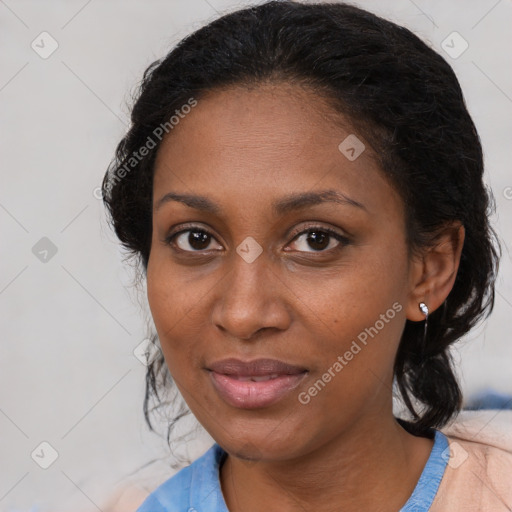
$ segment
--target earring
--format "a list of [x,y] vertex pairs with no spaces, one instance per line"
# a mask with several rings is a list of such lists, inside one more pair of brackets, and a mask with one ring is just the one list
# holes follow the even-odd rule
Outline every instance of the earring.
[[426,343],[427,329],[429,312],[428,307],[424,302],[420,302],[419,304],[419,308],[421,311],[425,316],[424,333],[423,337],[422,350],[422,355],[424,354],[426,346]]

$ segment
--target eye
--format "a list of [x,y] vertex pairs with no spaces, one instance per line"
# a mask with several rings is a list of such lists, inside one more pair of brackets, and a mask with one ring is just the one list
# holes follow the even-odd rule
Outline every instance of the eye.
[[[330,228],[319,226],[310,226],[301,232],[291,241],[299,245],[298,252],[329,252],[337,249],[350,243],[350,240],[345,236]],[[198,252],[212,250],[211,244],[215,239],[209,231],[198,227],[192,227],[172,234],[165,238],[164,242],[175,247],[184,252]],[[218,248],[213,248],[213,250],[223,250],[219,244]]]
[[164,241],[168,244],[177,246],[181,250],[187,252],[196,252],[208,250],[211,243],[214,238],[209,232],[203,229],[196,228],[192,229],[182,230],[167,237]]
[[[303,248],[298,250],[301,252],[328,252],[333,249],[338,249],[340,246],[349,244],[350,240],[333,229],[319,226],[311,226],[293,239],[300,244]],[[307,250],[307,246],[313,249],[311,250]]]

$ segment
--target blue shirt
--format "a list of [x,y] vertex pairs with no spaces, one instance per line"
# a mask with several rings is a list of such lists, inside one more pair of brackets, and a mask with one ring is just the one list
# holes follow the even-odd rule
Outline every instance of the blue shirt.
[[[219,475],[219,468],[225,457],[226,453],[216,442],[209,450],[190,465],[182,469],[158,487],[155,491],[150,494],[136,512],[229,512],[222,493]],[[445,470],[449,457],[447,437],[441,432],[435,429],[434,444],[429,457],[418,482],[413,492],[406,503],[399,512],[427,512],[432,504]]]

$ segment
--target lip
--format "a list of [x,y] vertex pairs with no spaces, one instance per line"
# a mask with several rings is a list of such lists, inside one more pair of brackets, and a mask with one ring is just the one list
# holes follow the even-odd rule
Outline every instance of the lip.
[[238,408],[251,409],[267,407],[277,402],[298,386],[307,373],[307,369],[275,359],[258,359],[250,361],[242,361],[238,359],[231,358],[212,363],[207,368],[214,387],[222,399],[228,404]]

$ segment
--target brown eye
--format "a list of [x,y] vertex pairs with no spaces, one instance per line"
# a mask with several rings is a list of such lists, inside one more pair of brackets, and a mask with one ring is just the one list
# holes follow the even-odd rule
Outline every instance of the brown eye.
[[327,228],[317,227],[313,227],[299,234],[293,241],[297,244],[300,240],[302,249],[297,249],[302,252],[328,252],[328,250],[335,249],[340,246],[348,244],[350,242],[347,238],[333,230]]
[[317,231],[312,231],[308,233],[307,240],[307,244],[315,250],[323,250],[327,248],[331,237],[327,234],[323,232]]
[[180,249],[184,251],[190,252],[203,251],[208,249],[212,241],[215,240],[211,234],[205,230],[193,229],[187,229],[174,234],[166,239],[167,243],[176,245]]

